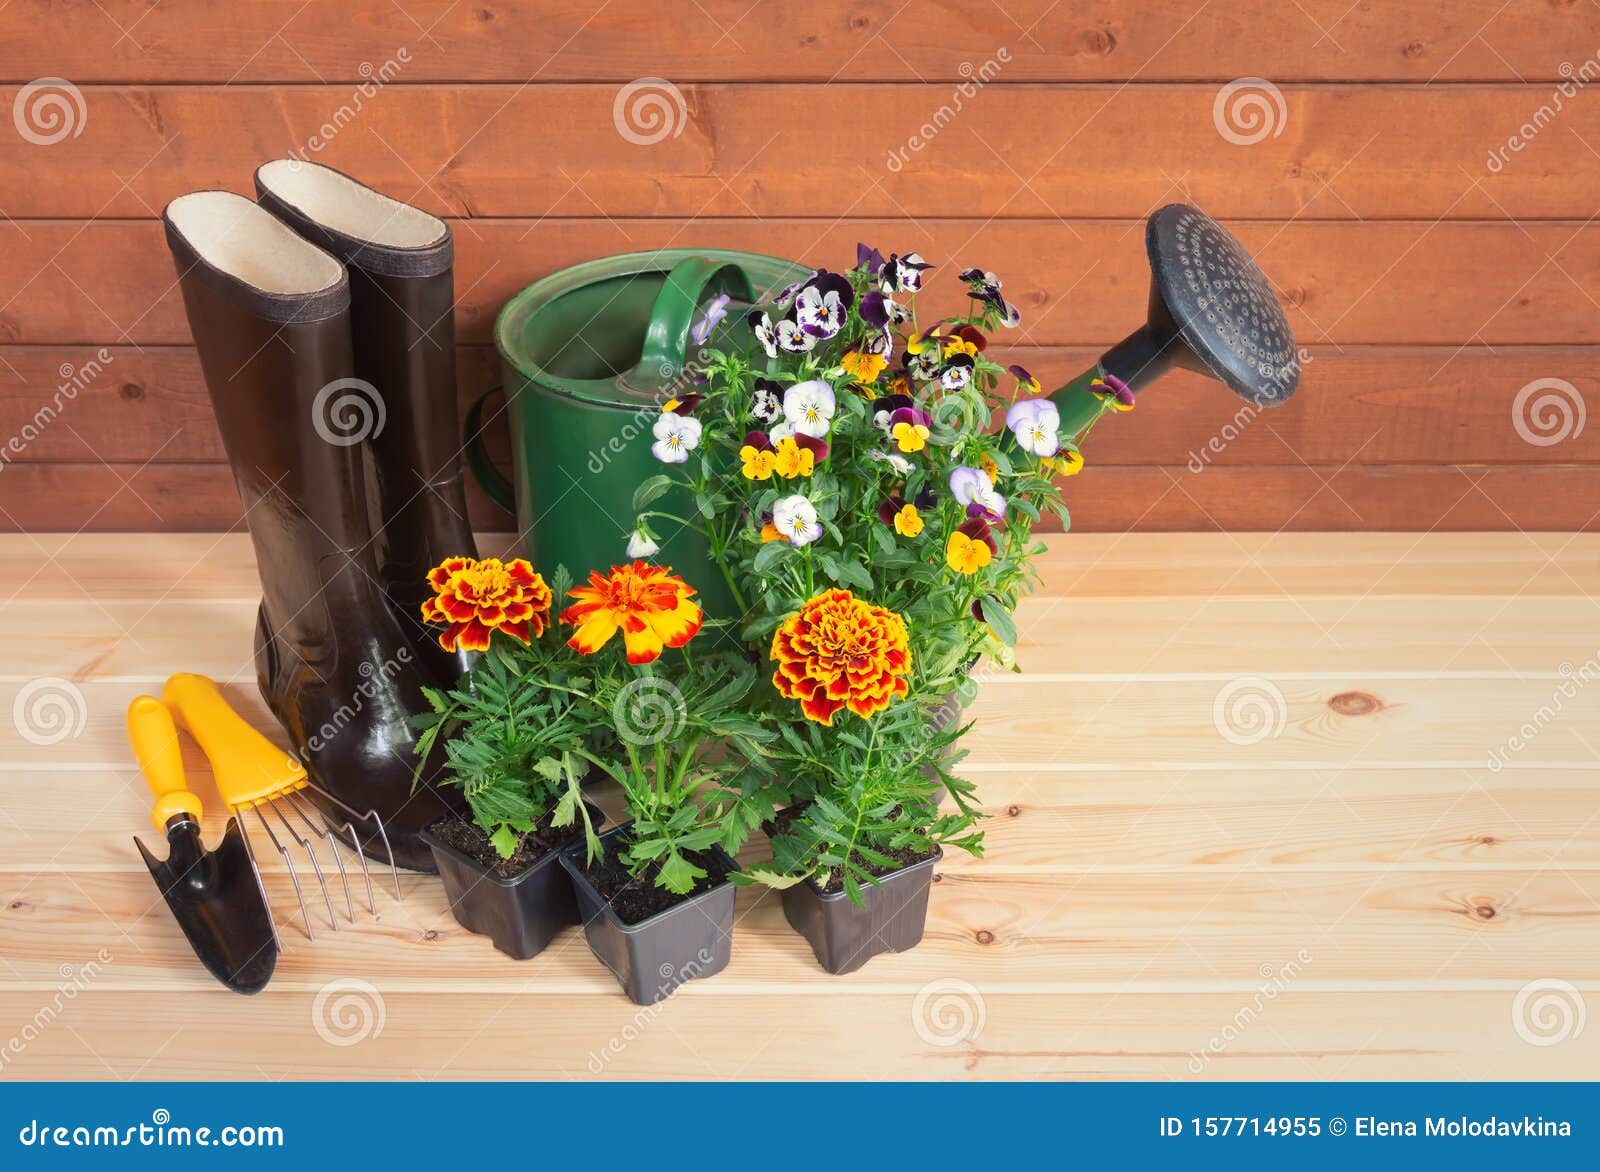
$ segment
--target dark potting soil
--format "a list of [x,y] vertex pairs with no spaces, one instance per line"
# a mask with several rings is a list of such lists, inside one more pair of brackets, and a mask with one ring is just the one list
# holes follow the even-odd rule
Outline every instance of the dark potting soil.
[[708,873],[687,894],[679,895],[656,885],[654,879],[660,867],[654,863],[638,876],[631,875],[618,856],[627,843],[614,839],[606,844],[607,852],[602,860],[593,864],[579,863],[584,874],[625,925],[635,925],[706,892],[726,881],[729,870],[719,857],[711,852],[683,852],[685,857]]
[[[866,861],[857,851],[851,858],[859,868],[875,878],[881,878],[933,857],[937,849],[922,853],[906,848],[896,851],[887,850],[879,852],[895,860],[894,864],[886,867]],[[763,829],[770,837],[779,837],[788,832],[791,827],[804,813],[804,806],[792,806],[779,811],[763,825]],[[836,894],[844,891],[843,875],[839,870],[831,872],[827,884],[819,885],[825,894]]]
[[514,879],[552,852],[558,851],[582,836],[582,826],[579,822],[560,828],[550,827],[547,816],[529,833],[523,836],[516,850],[510,858],[502,858],[490,841],[489,835],[475,824],[459,818],[451,818],[434,823],[429,831],[443,843],[468,856],[500,878]]

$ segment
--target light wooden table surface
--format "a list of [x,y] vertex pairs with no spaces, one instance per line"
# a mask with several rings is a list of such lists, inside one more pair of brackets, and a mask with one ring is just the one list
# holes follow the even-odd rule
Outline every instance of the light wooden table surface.
[[[984,679],[970,761],[990,815],[986,859],[947,858],[934,889],[925,944],[840,979],[822,974],[770,895],[743,892],[732,965],[649,1011],[630,1004],[572,930],[535,961],[512,962],[454,924],[435,879],[405,876],[403,903],[379,894],[381,919],[307,942],[283,909],[293,904],[282,873],[267,875],[287,947],[268,991],[250,1000],[221,991],[194,961],[129,841],[148,830],[148,799],[121,731],[126,702],[179,668],[212,674],[270,735],[248,658],[257,587],[247,539],[231,536],[6,536],[0,551],[0,1078],[710,1078],[1591,1078],[1600,1073],[1600,1022],[1582,1029],[1589,1005],[1600,1011],[1600,627],[1600,535],[1074,535],[1052,539],[1043,589],[1020,613],[1022,675]],[[63,700],[69,723],[52,730],[42,723],[51,698]],[[189,755],[197,792],[215,798],[201,757]]]

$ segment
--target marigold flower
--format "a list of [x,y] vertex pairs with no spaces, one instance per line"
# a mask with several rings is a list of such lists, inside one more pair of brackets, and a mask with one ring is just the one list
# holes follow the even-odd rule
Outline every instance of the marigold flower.
[[782,696],[799,701],[806,718],[831,727],[835,715],[844,707],[866,719],[888,707],[893,700],[908,694],[912,658],[904,620],[898,614],[854,597],[847,589],[832,589],[811,599],[775,631],[770,654],[777,666],[772,682]]
[[492,631],[498,630],[524,643],[543,634],[548,625],[553,592],[525,559],[515,559],[506,564],[495,558],[479,560],[467,557],[450,557],[429,572],[428,581],[436,596],[421,603],[423,621],[447,626],[437,639],[446,651],[464,650],[487,651]]
[[695,590],[665,567],[637,561],[625,566],[613,566],[608,576],[592,570],[587,585],[571,589],[570,596],[578,601],[561,612],[561,621],[577,628],[567,644],[584,655],[596,654],[620,629],[629,663],[637,665],[653,662],[665,648],[681,648],[700,631],[703,620],[701,608],[690,599]]
[[844,354],[840,361],[844,370],[861,383],[872,384],[887,367],[887,359],[881,354],[870,351],[863,352],[852,349]]

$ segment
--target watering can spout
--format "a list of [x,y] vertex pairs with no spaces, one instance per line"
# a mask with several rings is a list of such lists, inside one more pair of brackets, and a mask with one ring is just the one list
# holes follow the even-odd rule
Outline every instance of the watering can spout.
[[1300,362],[1290,327],[1268,280],[1250,255],[1226,229],[1196,208],[1174,203],[1155,212],[1147,223],[1146,244],[1152,275],[1146,322],[1102,355],[1096,364],[1050,395],[1059,412],[1061,435],[1078,437],[1113,404],[1101,382],[1118,380],[1135,395],[1177,365],[1221,382],[1260,408],[1275,406],[1288,398],[1299,384]]

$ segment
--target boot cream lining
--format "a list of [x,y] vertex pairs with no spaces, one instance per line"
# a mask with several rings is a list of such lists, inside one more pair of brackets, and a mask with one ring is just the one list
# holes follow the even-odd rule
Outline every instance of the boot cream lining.
[[272,193],[320,225],[360,241],[391,248],[424,248],[437,243],[447,235],[447,225],[435,216],[362,185],[343,174],[319,164],[281,158],[263,165],[258,172],[260,182]]
[[180,196],[169,204],[166,213],[174,226],[205,261],[247,284],[276,295],[308,295],[340,284],[344,268],[336,259],[299,236],[255,202],[230,192],[202,191]]

